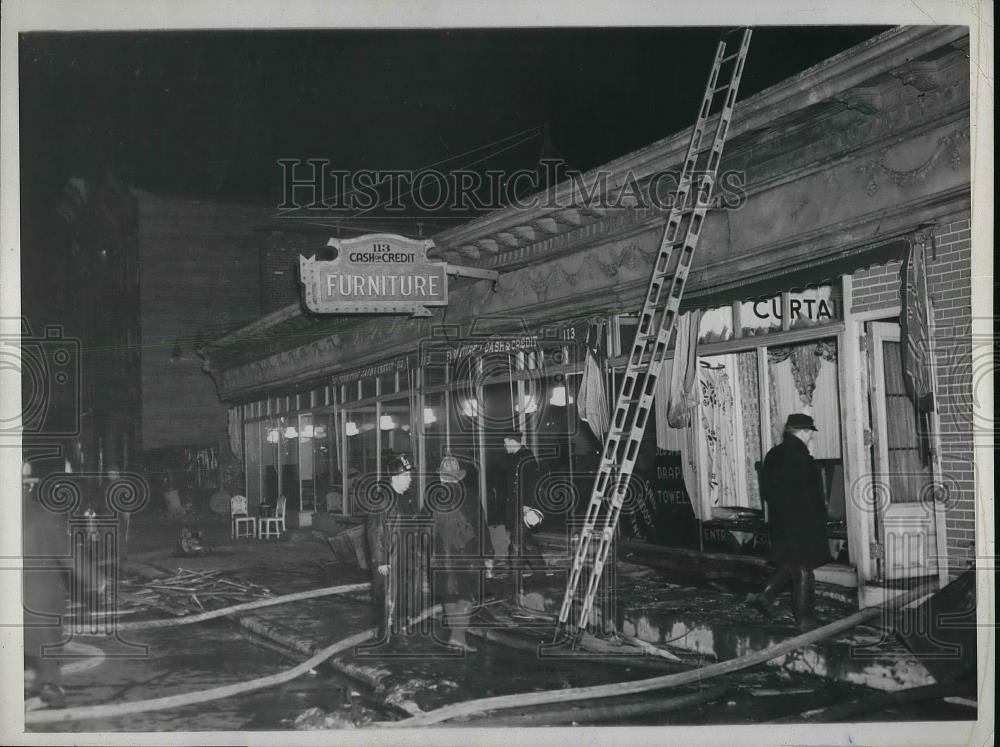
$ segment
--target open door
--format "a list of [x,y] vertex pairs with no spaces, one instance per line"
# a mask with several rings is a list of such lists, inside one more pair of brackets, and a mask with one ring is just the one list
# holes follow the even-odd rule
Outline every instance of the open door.
[[931,458],[921,446],[913,404],[904,387],[899,324],[873,321],[868,338],[868,352],[870,379],[869,401],[872,427],[872,476],[875,500],[875,527],[881,578],[885,581],[932,576],[938,573],[938,554],[934,493],[934,471]]

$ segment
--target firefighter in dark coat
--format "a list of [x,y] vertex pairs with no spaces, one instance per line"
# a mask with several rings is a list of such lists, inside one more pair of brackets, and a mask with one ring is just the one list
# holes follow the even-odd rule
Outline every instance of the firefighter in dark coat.
[[[467,564],[475,558],[492,555],[492,546],[483,516],[478,487],[478,477],[474,470],[464,470],[455,456],[445,455],[438,469],[439,487],[429,490],[428,498],[434,517],[434,552],[436,557],[433,586],[435,594],[442,602],[449,634],[449,645],[467,652],[477,651],[467,640],[466,633],[472,612],[480,594],[480,574],[476,568]],[[437,492],[440,498],[432,499],[431,492]]]
[[534,570],[544,570],[545,566],[541,548],[533,533],[541,516],[536,507],[537,500],[535,495],[540,474],[540,468],[536,458],[529,448],[522,443],[520,432],[512,431],[504,436],[505,458],[505,483],[507,490],[507,499],[505,507],[505,524],[510,534],[510,559],[515,566],[517,559],[525,560],[530,570],[522,575],[528,576]]
[[400,553],[399,542],[400,518],[406,507],[400,503],[412,484],[412,465],[406,455],[399,455],[390,460],[386,470],[388,478],[377,483],[376,506],[370,507],[366,519],[366,536],[372,580],[372,598],[378,625],[377,641],[384,641],[389,631],[389,622],[398,618],[397,600],[401,598],[399,585],[407,577],[399,561]]
[[827,516],[820,471],[809,451],[808,446],[816,430],[813,417],[798,413],[789,416],[786,422],[783,441],[767,453],[761,471],[761,489],[769,509],[768,520],[771,545],[771,561],[776,567],[761,593],[748,597],[748,602],[769,618],[773,617],[773,603],[786,585],[791,584],[794,615],[801,631],[815,627],[815,582],[813,569],[828,562],[830,558],[826,529]]
[[67,517],[42,503],[39,497],[38,478],[33,478],[31,462],[24,462],[22,482],[22,520],[25,569],[23,573],[24,647],[26,669],[34,673],[34,679],[30,692],[38,695],[47,706],[57,708],[64,707],[65,695],[61,683],[61,672],[59,663],[51,653],[46,653],[46,647],[57,648],[64,640],[61,623],[66,610],[67,579],[71,573],[70,546]]

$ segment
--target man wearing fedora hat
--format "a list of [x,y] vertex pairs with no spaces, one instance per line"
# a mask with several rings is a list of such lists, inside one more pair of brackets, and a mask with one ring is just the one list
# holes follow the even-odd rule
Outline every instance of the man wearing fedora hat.
[[817,429],[811,416],[799,412],[788,416],[785,426],[783,441],[768,452],[761,467],[761,490],[769,508],[768,519],[771,559],[776,568],[761,593],[749,596],[747,601],[768,618],[773,618],[773,605],[778,594],[790,583],[795,618],[801,631],[815,627],[815,583],[813,569],[829,561],[830,557],[826,528],[827,516],[820,471],[809,451],[808,447]]

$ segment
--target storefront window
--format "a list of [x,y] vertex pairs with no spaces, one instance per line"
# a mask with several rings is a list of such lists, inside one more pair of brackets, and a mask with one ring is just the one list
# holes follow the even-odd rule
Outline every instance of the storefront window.
[[360,399],[368,399],[376,396],[376,377],[366,377],[361,380],[360,393]]
[[347,480],[348,512],[355,513],[358,509],[357,488],[378,476],[377,434],[377,420],[375,406],[362,409],[352,409],[347,412],[345,424]]
[[[315,503],[317,510],[342,511],[339,478],[336,473],[340,466],[335,464],[337,459],[333,427],[333,416],[329,413],[317,413],[311,416],[312,424],[312,431],[306,431],[304,444],[311,448],[313,472]],[[330,493],[336,492],[335,496]]]
[[447,392],[438,392],[424,396],[423,429],[425,441],[424,452],[426,456],[426,470],[431,471],[439,464],[447,449],[447,429],[448,419]]
[[824,285],[789,294],[788,303],[788,312],[791,329],[818,325],[842,319],[842,295],[841,286]]
[[743,450],[742,464],[737,466],[743,470],[749,507],[763,508],[759,485],[758,470],[766,449],[761,442],[761,423],[758,354],[756,349],[735,354],[735,361],[737,384],[737,405],[740,409]]
[[412,457],[414,453],[412,445],[409,404],[404,401],[396,401],[382,404],[379,425],[383,468],[392,457],[399,454],[406,453]]
[[299,457],[299,442],[297,422],[297,418],[293,416],[289,418],[282,418],[279,430],[280,438],[280,469],[281,479],[279,493],[287,498],[289,508],[300,508]]
[[703,313],[700,323],[699,336],[699,342],[714,342],[732,339],[733,335],[733,306],[724,306],[718,308],[707,310]]
[[263,502],[274,505],[279,495],[279,479],[278,475],[279,455],[279,445],[281,438],[279,427],[281,422],[277,419],[261,421],[261,454],[262,476],[262,491],[261,498]]
[[782,298],[780,294],[773,297],[742,302],[740,306],[740,318],[742,337],[748,337],[764,334],[782,329],[782,319],[783,313]]
[[779,443],[782,437],[784,423],[789,414],[796,412],[812,415],[817,429],[809,448],[821,471],[823,490],[826,498],[828,515],[834,534],[846,518],[845,493],[840,430],[840,401],[837,360],[837,344],[834,338],[796,345],[767,348],[769,376],[769,401],[772,442]]
[[316,507],[315,463],[313,447],[314,433],[313,416],[310,412],[298,415],[298,453],[299,505],[301,511],[314,511]]
[[261,422],[251,422],[244,425],[244,444],[246,459],[246,486],[248,502],[252,508],[260,504],[261,497],[261,479],[262,475],[261,452]]
[[839,392],[837,369],[837,340],[829,339],[795,345],[768,347],[767,352],[769,371],[769,401],[772,445],[781,442],[785,420],[791,413],[804,413],[812,416],[818,429],[810,448],[815,459],[839,459],[841,455],[840,437]]
[[[379,377],[380,395],[384,397],[385,396],[395,394],[397,391],[397,376],[396,372],[392,372]],[[405,370],[402,375],[405,376]]]

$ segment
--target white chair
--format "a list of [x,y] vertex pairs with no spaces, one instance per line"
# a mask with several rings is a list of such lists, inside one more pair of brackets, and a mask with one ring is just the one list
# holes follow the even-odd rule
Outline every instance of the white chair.
[[[248,500],[246,496],[236,495],[231,497],[230,503],[232,528],[232,538],[236,539],[242,536],[253,537],[257,537],[257,518],[248,514]],[[242,535],[240,529],[244,526],[248,527],[246,533]]]
[[275,513],[274,517],[266,517],[259,519],[259,525],[260,531],[259,536],[261,539],[280,538],[282,532],[286,530],[285,521],[286,504],[287,500],[284,496],[280,496],[277,501]]

